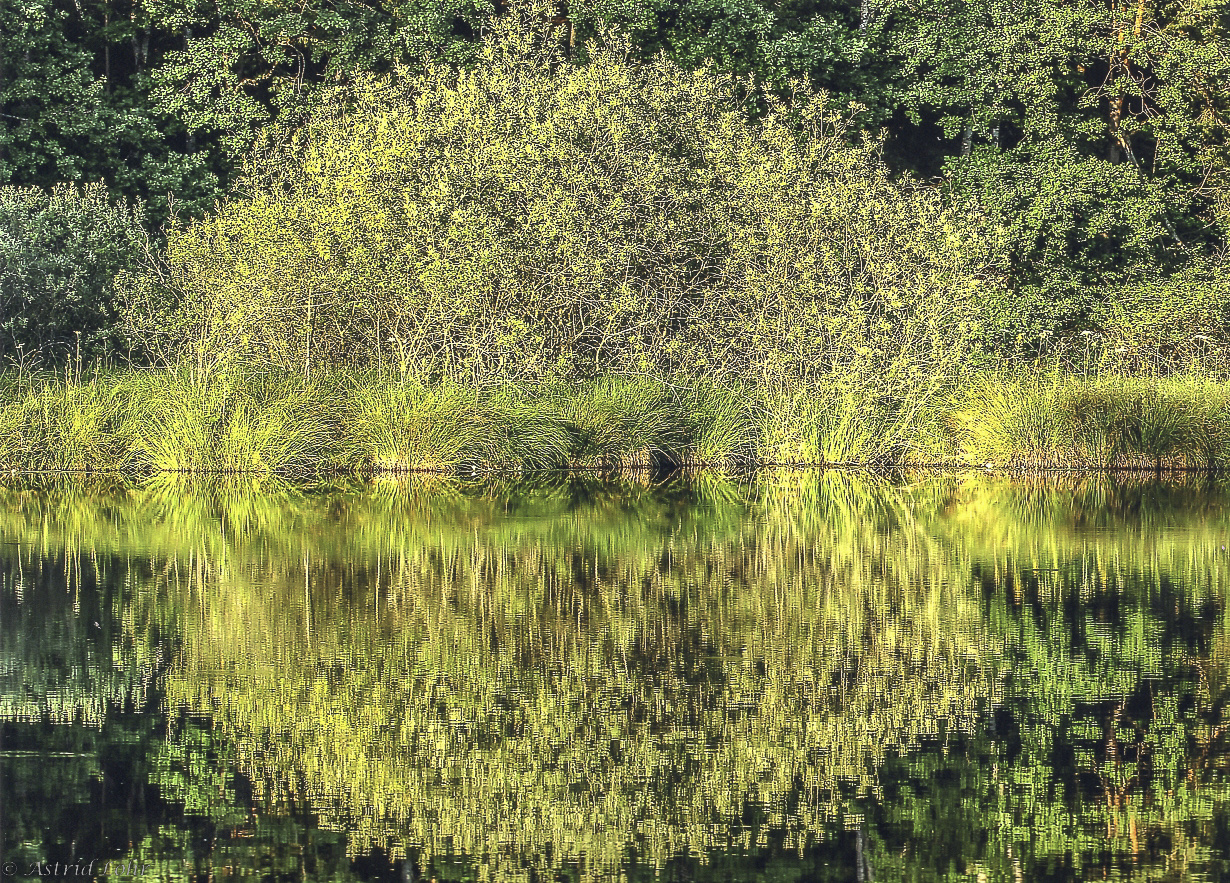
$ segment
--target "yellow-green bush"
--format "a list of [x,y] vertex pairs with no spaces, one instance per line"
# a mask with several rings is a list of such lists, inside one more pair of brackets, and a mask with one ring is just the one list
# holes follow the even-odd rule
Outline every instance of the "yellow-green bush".
[[789,108],[768,98],[768,113],[754,123],[736,98],[736,84],[711,70],[685,71],[663,59],[633,65],[617,49],[593,49],[587,65],[565,65],[513,23],[489,40],[482,63],[464,72],[431,65],[422,76],[367,79],[335,95],[294,138],[256,158],[245,195],[221,207],[215,216],[169,235],[169,281],[180,299],[172,322],[200,365],[252,359],[302,373],[342,364],[397,370],[404,376],[513,380],[588,377],[616,370],[696,374],[716,371],[813,379],[851,368],[906,386],[958,362],[977,324],[980,290],[993,285],[993,238],[972,213],[945,207],[934,190],[892,182],[872,145],[851,146],[823,98],[800,94]]

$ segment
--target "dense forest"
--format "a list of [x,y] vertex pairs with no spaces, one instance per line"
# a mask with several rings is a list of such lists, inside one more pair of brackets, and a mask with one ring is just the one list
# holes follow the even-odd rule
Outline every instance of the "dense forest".
[[748,0],[606,0],[565,5],[433,3],[1,0],[0,48],[0,335],[10,367],[61,372],[122,365],[178,366],[199,373],[242,368],[310,378],[326,371],[373,371],[406,384],[588,382],[612,375],[649,377],[667,385],[716,378],[727,392],[751,385],[770,412],[825,387],[852,413],[885,408],[910,426],[922,403],[1002,367],[1220,377],[1230,365],[1230,278],[1224,257],[1230,224],[1230,4],[1222,1],[880,0],[762,4]]
[[[590,42],[618,28],[642,59],[664,53],[686,69],[709,65],[785,93],[803,77],[848,109],[857,132],[887,137],[887,154],[894,170],[945,180],[980,194],[1002,217],[1019,216],[1018,242],[1038,240],[1039,256],[1068,236],[1069,273],[1134,260],[1165,262],[1168,246],[1204,247],[1225,233],[1230,62],[1226,45],[1230,8],[1217,0],[1152,0],[1006,3],[977,0],[758,3],[639,0],[567,4],[543,12],[544,23],[582,64]],[[0,183],[47,186],[64,181],[105,181],[116,195],[142,198],[159,221],[177,204],[188,213],[201,212],[225,191],[260,131],[273,120],[294,120],[309,112],[324,88],[363,73],[438,62],[464,66],[478,62],[480,35],[502,8],[482,2],[218,2],[7,0],[0,9],[0,110]]]

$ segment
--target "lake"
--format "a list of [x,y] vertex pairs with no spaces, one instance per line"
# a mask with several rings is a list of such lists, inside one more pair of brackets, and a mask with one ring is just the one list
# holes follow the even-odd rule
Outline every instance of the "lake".
[[182,879],[369,880],[901,881],[1230,880],[1230,486],[1211,479],[766,471],[615,479],[580,474],[516,478],[283,481],[89,478],[10,481],[0,488],[0,826],[6,875]]

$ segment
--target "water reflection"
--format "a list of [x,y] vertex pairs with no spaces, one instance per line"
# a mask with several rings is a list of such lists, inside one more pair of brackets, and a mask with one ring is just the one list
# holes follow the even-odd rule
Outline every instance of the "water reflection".
[[[63,735],[101,726],[101,741],[140,745],[133,773],[176,821],[152,824],[122,852],[174,877],[221,869],[278,875],[369,874],[483,879],[752,876],[810,879],[1215,879],[1230,872],[1230,751],[1225,730],[1230,662],[1226,575],[1230,499],[1217,487],[1086,480],[1061,483],[947,476],[890,480],[824,472],[613,483],[586,477],[514,483],[426,480],[305,486],[169,481],[91,488],[77,484],[0,490],[5,655],[0,690],[5,731],[37,753]],[[42,843],[29,823],[22,855],[57,849],[60,823],[48,817]],[[203,825],[214,833],[208,856],[197,841]],[[86,804],[79,787],[59,800]]]

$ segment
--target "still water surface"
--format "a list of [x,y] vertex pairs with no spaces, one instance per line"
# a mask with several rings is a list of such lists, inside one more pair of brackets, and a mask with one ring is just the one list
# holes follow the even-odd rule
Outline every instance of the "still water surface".
[[94,875],[156,879],[447,880],[1229,880],[1230,873],[1230,489],[1202,481],[1146,482],[1104,477],[1045,481],[976,476],[872,477],[813,472],[614,481],[585,477],[513,482],[423,479],[303,486],[233,482],[62,483],[0,487],[0,802],[4,860],[20,879],[50,864],[95,861]]

